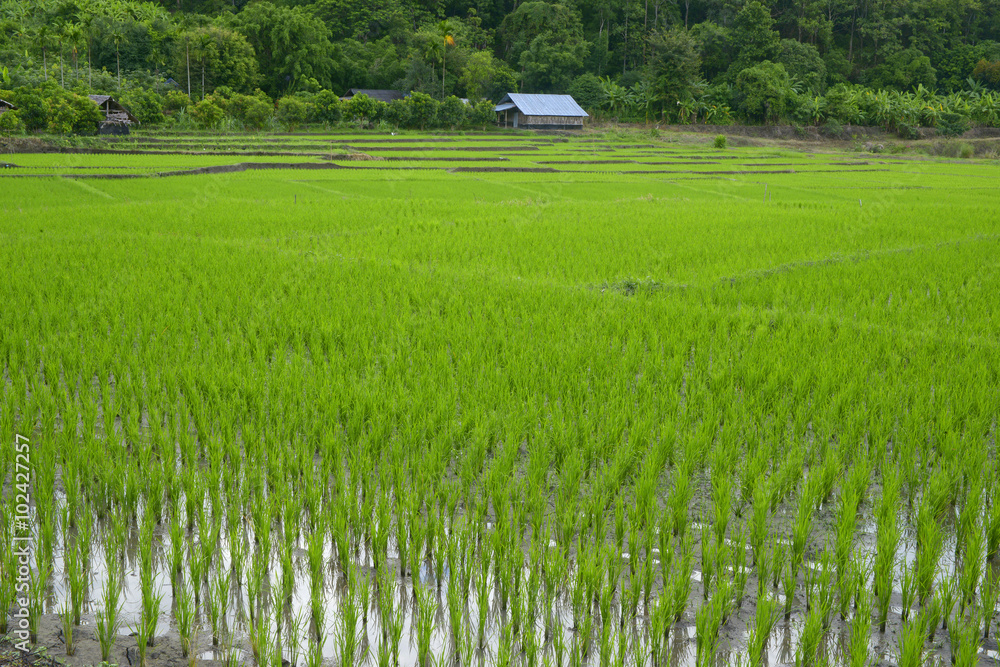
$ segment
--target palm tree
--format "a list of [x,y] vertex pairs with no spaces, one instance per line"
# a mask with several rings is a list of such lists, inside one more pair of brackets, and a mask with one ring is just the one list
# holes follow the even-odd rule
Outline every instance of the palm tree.
[[453,29],[448,19],[444,19],[438,23],[438,32],[442,39],[442,100],[444,100],[445,94],[446,55],[446,50],[449,45],[454,46],[455,42],[452,33]]

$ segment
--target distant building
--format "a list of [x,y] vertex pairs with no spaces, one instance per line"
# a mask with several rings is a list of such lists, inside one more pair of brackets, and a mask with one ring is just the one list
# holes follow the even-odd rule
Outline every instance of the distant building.
[[2,99],[0,99],[0,114],[1,114],[8,110],[17,110],[17,107],[13,105],[13,104]]
[[570,95],[530,94],[509,93],[493,108],[498,114],[498,123],[505,127],[532,129],[582,129],[583,119],[589,116]]
[[388,103],[394,100],[406,98],[406,94],[398,90],[376,89],[357,89],[351,88],[345,95],[341,97],[341,101],[347,101],[357,95],[364,94],[374,100]]
[[134,116],[123,106],[111,97],[103,95],[90,95],[89,97],[100,109],[104,118],[100,126],[100,133],[120,135],[129,134],[130,126],[139,123],[138,119]]

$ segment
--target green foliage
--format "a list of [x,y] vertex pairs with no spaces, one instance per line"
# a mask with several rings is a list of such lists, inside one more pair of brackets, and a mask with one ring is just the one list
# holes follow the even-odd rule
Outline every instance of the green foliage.
[[0,114],[0,135],[9,136],[23,134],[27,128],[21,119],[18,111],[8,110]]
[[163,111],[165,104],[165,99],[154,91],[140,88],[133,88],[124,93],[119,100],[139,121],[143,125],[157,125],[164,121]]
[[678,28],[656,32],[650,41],[651,54],[648,67],[653,93],[662,109],[668,109],[672,114],[681,100],[691,96],[692,88],[699,77],[700,59],[695,39],[686,31]]
[[565,90],[579,71],[591,47],[583,36],[583,28],[579,14],[569,5],[533,0],[521,4],[512,12],[505,17],[500,27],[500,32],[507,46],[510,62],[520,69],[526,92],[559,92]]
[[571,95],[581,107],[591,113],[599,109],[604,100],[604,89],[600,79],[592,73],[587,72],[575,78],[567,90],[567,93]]
[[276,117],[289,131],[293,131],[306,122],[313,115],[314,105],[301,99],[296,96],[287,96],[278,100],[277,104]]
[[792,80],[801,83],[805,91],[815,94],[821,94],[826,89],[826,65],[819,51],[815,46],[790,39],[783,39],[779,44],[777,49],[776,62],[782,64]]
[[874,68],[870,74],[871,84],[876,87],[889,88],[895,88],[901,90],[908,90],[921,85],[930,88],[936,84],[936,72],[932,66],[929,58],[918,49],[912,47],[895,53],[888,57],[884,63]]
[[191,115],[202,129],[212,129],[217,127],[222,120],[225,114],[224,109],[213,99],[206,99],[199,102],[191,108]]
[[959,114],[952,112],[945,112],[940,115],[937,127],[939,134],[948,137],[960,136],[966,132],[969,128],[968,119]]
[[461,83],[471,100],[487,99],[492,100],[500,100],[504,94],[516,90],[517,80],[515,72],[504,62],[498,59],[491,53],[487,51],[478,51],[470,56],[465,63],[465,70],[461,78]]
[[448,128],[455,129],[462,125],[466,118],[466,104],[458,98],[454,96],[449,96],[440,104],[437,114],[437,122],[440,126]]
[[742,71],[764,61],[769,61],[776,56],[779,43],[779,33],[773,29],[774,21],[768,8],[758,0],[749,0],[736,15],[732,39],[738,50],[738,54],[731,64],[728,71],[731,79],[735,79]]
[[433,124],[438,115],[439,102],[428,95],[424,93],[414,92],[405,100],[409,109],[409,122],[412,127],[423,129]]
[[308,78],[316,79],[321,86],[329,86],[331,77],[333,51],[325,25],[300,7],[279,6],[267,1],[252,3],[232,19],[232,26],[245,36],[256,55],[258,70],[261,74],[261,87],[273,97],[300,89]]
[[725,149],[727,145],[727,139],[725,135],[720,134],[715,136],[713,143],[714,148],[719,149]]
[[748,119],[759,122],[774,123],[785,117],[795,102],[795,95],[790,78],[781,64],[765,61],[760,64],[742,71],[736,76],[736,88],[739,98],[739,107]]
[[315,95],[312,100],[314,107],[314,114],[317,121],[330,124],[339,122],[343,114],[343,105],[338,95],[329,90],[322,90]]
[[229,27],[221,25],[208,25],[183,32],[174,41],[173,60],[175,77],[186,92],[190,80],[192,96],[203,97],[222,85],[239,92],[249,93],[259,83],[260,75],[254,49],[243,34]]
[[274,105],[263,95],[242,95],[236,94],[229,99],[226,108],[226,114],[241,123],[245,129],[256,130],[267,128],[274,115]]
[[344,106],[344,114],[351,120],[364,125],[372,121],[378,112],[378,101],[371,98],[366,94],[362,93],[354,96],[349,99]]

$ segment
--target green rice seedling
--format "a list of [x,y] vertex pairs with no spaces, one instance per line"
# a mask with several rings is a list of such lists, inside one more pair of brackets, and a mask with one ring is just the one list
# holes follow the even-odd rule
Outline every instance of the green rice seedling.
[[949,621],[955,604],[958,592],[955,580],[953,576],[947,576],[939,584],[935,592],[935,599],[941,619],[941,629],[948,630]]
[[803,667],[812,667],[820,663],[824,640],[824,632],[822,614],[818,607],[814,607],[807,615],[802,631],[796,655],[796,665]]
[[959,579],[961,594],[961,602],[960,609],[964,612],[972,603],[982,575],[983,565],[982,552],[984,537],[982,530],[972,529],[967,532],[966,542]]
[[171,570],[172,574],[171,578],[172,582],[176,582],[177,578],[182,574],[185,544],[183,531],[178,514],[173,512],[169,529],[171,546]]
[[222,623],[226,617],[228,609],[230,590],[230,573],[217,572],[210,589],[210,596],[209,615],[213,638],[213,646],[218,646]]
[[974,667],[979,664],[979,639],[978,624],[974,622],[969,622],[961,625],[957,634],[952,641],[952,663],[959,667]]
[[790,619],[792,606],[794,599],[795,591],[797,587],[798,572],[791,561],[786,565],[782,575],[782,586],[784,598],[784,618],[786,621]]
[[928,511],[924,511],[922,506],[917,519],[917,555],[915,577],[917,597],[922,604],[930,596],[935,576],[943,547],[943,537],[941,529],[937,521]]
[[693,573],[693,544],[691,536],[687,535],[684,539],[679,560],[679,566],[671,578],[671,592],[672,614],[675,622],[679,622],[682,618],[690,596],[691,580]]
[[552,635],[552,652],[554,659],[556,665],[563,665],[567,649],[565,633],[562,623],[555,623]]
[[901,613],[902,621],[906,622],[909,616],[916,594],[916,566],[912,567],[904,566],[902,571],[900,580],[901,592]]
[[64,551],[66,574],[68,580],[70,597],[70,603],[73,625],[80,625],[85,594],[88,578],[84,567],[83,556],[80,554],[79,543],[67,547]]
[[983,639],[987,641],[990,637],[990,628],[996,613],[997,602],[1000,595],[1000,583],[995,577],[993,568],[986,568],[986,576],[983,577],[980,589],[979,602],[976,610],[983,627]]
[[859,592],[857,609],[853,618],[850,623],[850,631],[847,649],[848,664],[852,667],[866,667],[869,663],[869,646],[872,627],[872,594],[863,586]]
[[[494,663],[494,667],[513,667],[515,656],[514,649],[514,639],[512,630],[508,624],[504,624],[501,629],[500,636]],[[419,663],[421,667],[427,667],[427,664],[421,660]]]
[[671,622],[669,604],[664,595],[657,600],[650,614],[649,631],[649,649],[650,661],[653,667],[659,667],[663,656],[663,650]]
[[[995,561],[1000,553],[1000,484],[994,482],[993,497],[987,514],[984,520],[984,525],[986,534],[987,558],[991,561]],[[994,473],[994,481],[996,478],[996,473]]]
[[714,658],[719,628],[718,605],[711,603],[701,606],[696,613],[696,629],[695,633],[696,647],[696,664],[700,666],[712,664]]
[[713,472],[712,479],[712,487],[714,516],[713,529],[716,540],[719,544],[724,540],[730,517],[732,506],[732,478],[729,472],[717,467]]
[[[248,610],[251,622],[256,619],[257,612],[260,608],[262,604],[261,595],[265,574],[265,564],[258,551],[250,565],[249,563],[247,578]],[[313,592],[317,591],[314,587]]]
[[772,560],[770,569],[772,578],[772,587],[777,590],[784,571],[787,558],[787,551],[784,544],[776,540],[771,547]]
[[770,580],[773,555],[773,547],[768,549],[762,549],[759,555],[755,557],[755,567],[757,579],[757,585],[756,596],[758,599],[766,597],[767,593],[767,588]]
[[896,555],[900,539],[900,534],[896,525],[894,512],[884,514],[878,529],[878,534],[876,540],[876,550],[873,571],[873,586],[878,605],[879,631],[884,633],[891,598],[894,570],[896,562]]
[[478,633],[479,649],[483,650],[485,643],[488,615],[490,610],[490,590],[488,584],[488,577],[484,574],[480,573],[477,579],[477,584],[476,589],[477,595]]
[[778,602],[772,598],[764,597],[758,597],[756,611],[753,622],[748,635],[747,648],[749,663],[752,667],[759,667],[763,661],[767,643],[779,617]]
[[690,502],[693,491],[691,487],[689,466],[685,463],[676,468],[674,479],[674,487],[668,496],[667,505],[672,508],[672,523],[674,537],[682,537],[686,535],[689,522],[689,513]]
[[102,661],[107,661],[121,625],[121,604],[119,600],[120,588],[118,581],[112,570],[109,569],[102,595],[102,609],[96,613],[96,633],[101,649]]
[[[430,659],[430,641],[433,630],[436,611],[436,605],[430,592],[420,586],[415,586],[414,590],[417,600],[417,615],[416,620],[418,661],[421,667],[428,667]],[[510,632],[509,625],[505,629]]]
[[924,616],[916,615],[911,621],[903,623],[898,640],[898,655],[897,660],[900,667],[922,667],[925,662],[925,651],[924,646],[927,634]]
[[187,657],[193,647],[192,643],[196,610],[193,592],[191,590],[191,586],[187,581],[178,586],[175,610],[175,618],[181,643],[182,657]]
[[940,603],[937,597],[932,597],[925,604],[922,611],[925,631],[927,632],[927,642],[933,642],[941,619]]
[[73,656],[76,652],[74,637],[74,627],[72,607],[64,604],[59,613],[65,644],[66,656]]
[[49,562],[43,559],[36,570],[32,571],[29,576],[29,592],[27,605],[29,638],[32,643],[37,643],[38,628],[44,609],[45,594],[47,582],[51,571]]
[[802,493],[799,503],[795,521],[793,527],[790,561],[796,572],[803,561],[808,540],[810,534],[814,509],[812,499],[807,492]]
[[762,481],[754,486],[752,512],[750,522],[749,541],[753,554],[753,560],[755,567],[763,555],[765,544],[768,540],[770,510],[769,493],[766,481]]
[[452,569],[447,591],[447,601],[449,622],[453,641],[457,644],[461,637],[463,605],[464,593],[459,588],[457,576]]
[[366,572],[362,572],[357,577],[357,584],[356,591],[357,603],[361,616],[362,626],[367,627],[368,616],[371,606],[373,583]]
[[720,544],[715,542],[710,535],[707,527],[703,527],[702,532],[701,546],[702,550],[701,555],[703,600],[707,600],[714,581],[720,547]]
[[337,633],[338,651],[342,664],[353,664],[356,658],[359,640],[358,622],[359,618],[358,589],[358,576],[357,571],[352,564],[346,573],[346,584],[341,595],[339,608]]
[[576,639],[580,648],[581,654],[584,658],[588,658],[590,654],[590,648],[593,631],[594,618],[590,608],[585,607],[583,611],[582,619],[578,626]]

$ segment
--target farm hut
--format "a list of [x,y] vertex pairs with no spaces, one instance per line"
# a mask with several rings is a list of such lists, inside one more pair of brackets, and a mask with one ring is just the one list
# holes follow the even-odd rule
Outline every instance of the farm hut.
[[13,105],[13,104],[2,99],[0,99],[0,114],[1,114],[8,110],[17,110],[17,107]]
[[376,89],[356,89],[352,88],[340,100],[347,101],[357,95],[364,94],[374,100],[388,103],[394,100],[406,98],[406,94],[398,90]]
[[509,93],[493,108],[498,114],[498,123],[505,127],[532,129],[582,129],[583,121],[588,115],[570,95],[530,94]]
[[129,133],[130,126],[139,122],[126,108],[110,96],[100,95],[90,95],[89,97],[99,108],[104,117],[99,130],[101,134],[125,135]]

